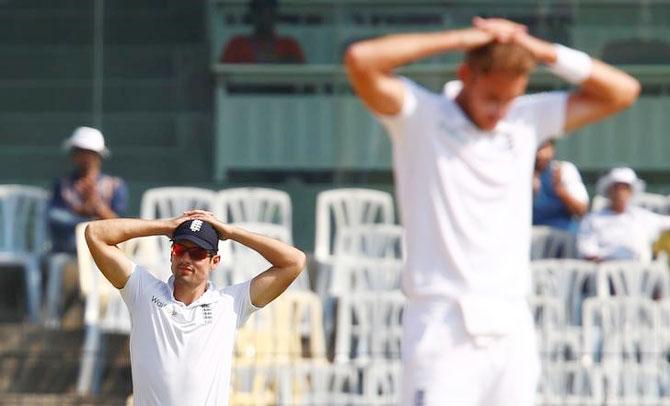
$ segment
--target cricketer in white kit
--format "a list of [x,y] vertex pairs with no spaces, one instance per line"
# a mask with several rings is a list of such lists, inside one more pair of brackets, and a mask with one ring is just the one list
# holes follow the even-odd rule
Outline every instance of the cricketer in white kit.
[[[529,285],[529,256],[533,166],[537,147],[546,140],[595,122],[631,105],[638,97],[640,86],[636,79],[579,51],[545,42],[528,34],[524,26],[502,19],[474,19],[472,28],[431,33],[397,34],[354,43],[345,54],[348,76],[359,97],[387,129],[392,143],[396,193],[406,234],[407,258],[401,286],[409,300],[404,313],[402,406],[533,405],[540,367],[534,335],[533,321],[526,302]],[[394,69],[420,59],[450,51],[466,51],[464,63],[458,68],[458,81],[448,84],[446,93],[434,93],[394,73]],[[529,76],[537,63],[544,63],[557,75],[579,86],[575,91],[525,95]]]
[[[130,347],[134,405],[204,405],[219,406],[228,404],[233,347],[237,328],[241,326],[251,313],[278,297],[301,272],[305,264],[305,255],[297,249],[279,241],[223,223],[206,211],[195,210],[186,212],[178,218],[157,220],[117,219],[96,221],[88,224],[85,233],[88,246],[98,267],[106,278],[119,289],[131,315]],[[220,239],[230,239],[256,250],[273,266],[247,282],[219,289],[208,279],[220,260],[217,250]],[[115,246],[120,243],[133,238],[165,234],[172,239],[171,262],[172,277],[165,283],[135,264]]]

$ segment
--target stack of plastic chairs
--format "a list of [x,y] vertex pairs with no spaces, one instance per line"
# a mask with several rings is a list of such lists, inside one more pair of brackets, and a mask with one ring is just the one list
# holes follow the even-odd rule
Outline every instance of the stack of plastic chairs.
[[333,371],[325,356],[325,341],[323,332],[322,303],[317,295],[308,291],[292,290],[286,292],[259,312],[251,316],[243,328],[239,330],[235,346],[235,356],[231,400],[231,404],[278,404],[287,405],[314,404],[315,399],[326,399],[333,391]]
[[[216,194],[214,206],[215,215],[223,221],[279,240],[289,244],[293,244],[292,231],[292,209],[290,197],[286,192],[267,188],[236,188],[221,190]],[[225,241],[220,244],[222,261],[219,273],[214,275],[216,281],[220,284],[237,283],[252,278],[262,271],[268,268],[270,264],[254,251],[232,241]],[[310,285],[307,272],[302,272],[300,276],[291,286],[300,289],[309,289]]]
[[332,259],[332,273],[330,295],[338,297],[353,291],[400,289],[400,281],[404,257],[404,234],[401,226],[389,224],[366,224],[340,229],[335,244],[335,250],[338,254]]
[[221,220],[227,223],[262,223],[275,224],[284,228],[291,234],[292,226],[292,209],[290,197],[285,191],[267,188],[244,187],[242,188],[233,188],[221,190],[216,194],[214,211]]
[[670,271],[665,260],[646,263],[619,261],[597,263],[575,260],[544,260],[532,262],[533,287],[530,302],[535,319],[543,367],[541,382],[538,391],[540,404],[553,405],[647,405],[670,404],[670,362],[667,357],[670,350],[670,300],[667,295],[670,290]]
[[19,185],[0,185],[0,265],[21,266],[25,272],[27,307],[28,316],[32,322],[36,322],[40,319],[41,297],[41,281],[40,260],[46,251],[46,210],[48,194],[45,190],[35,187]]
[[338,301],[337,323],[335,333],[334,364],[353,369],[353,373],[362,376],[360,386],[352,394],[364,404],[377,405],[393,405],[399,403],[400,357],[402,330],[402,316],[406,298],[397,291],[363,291],[341,296]]
[[394,224],[395,219],[392,195],[386,192],[369,189],[350,189],[342,188],[322,192],[317,196],[316,215],[316,226],[315,249],[314,254],[319,268],[318,270],[317,291],[323,298],[337,291],[342,287],[335,285],[333,265],[338,254],[336,244],[338,233],[345,228],[353,228],[361,225],[378,224]]
[[591,298],[586,301],[584,307],[584,341],[583,348],[587,361],[584,366],[592,372],[597,389],[598,400],[608,404],[668,404],[670,397],[667,382],[667,370],[668,362],[663,351],[658,318],[659,304],[647,298],[624,296],[614,296],[607,298]]
[[576,243],[574,235],[566,231],[547,226],[533,226],[531,238],[531,260],[536,260],[556,258],[577,258],[576,247]]

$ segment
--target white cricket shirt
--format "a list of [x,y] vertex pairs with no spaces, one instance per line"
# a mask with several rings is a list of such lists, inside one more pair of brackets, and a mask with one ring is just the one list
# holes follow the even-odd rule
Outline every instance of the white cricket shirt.
[[623,213],[616,213],[608,208],[587,214],[581,223],[577,238],[577,245],[579,253],[582,257],[596,257],[606,260],[635,260],[648,263],[652,258],[652,245],[663,230],[670,229],[670,216],[658,214],[642,208],[630,205]]
[[233,347],[236,331],[257,308],[250,302],[250,281],[218,289],[210,282],[204,294],[188,306],[176,300],[173,295],[174,277],[166,283],[158,279],[137,264],[124,288],[119,291],[128,307],[131,319],[130,348],[134,403],[139,406],[150,405],[203,405],[219,406],[228,404]]
[[471,122],[454,100],[459,84],[455,82],[448,84],[444,95],[433,93],[403,77],[406,90],[402,110],[398,115],[379,117],[392,139],[396,193],[406,234],[407,253],[406,270],[403,275],[403,290],[410,298],[439,297],[480,304],[495,298],[523,300],[529,288],[529,253],[531,222],[532,182],[535,154],[539,144],[563,132],[567,99],[567,92],[553,92],[522,96],[515,100],[508,113],[492,131],[482,131]]

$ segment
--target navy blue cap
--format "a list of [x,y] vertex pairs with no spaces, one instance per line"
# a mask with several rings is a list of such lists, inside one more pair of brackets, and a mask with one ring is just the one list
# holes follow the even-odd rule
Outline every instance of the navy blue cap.
[[219,235],[211,224],[202,220],[196,219],[194,220],[188,220],[180,224],[175,230],[172,236],[172,241],[184,241],[184,240],[192,242],[200,247],[212,252],[218,252]]

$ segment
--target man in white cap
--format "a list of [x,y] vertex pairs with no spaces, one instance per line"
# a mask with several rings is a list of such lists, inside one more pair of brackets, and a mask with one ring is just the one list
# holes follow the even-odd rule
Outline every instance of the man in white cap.
[[54,183],[52,195],[49,207],[49,225],[53,252],[76,253],[75,227],[78,223],[90,220],[116,218],[126,211],[128,195],[125,183],[122,179],[101,173],[102,160],[109,155],[109,151],[106,147],[104,137],[99,130],[89,127],[78,127],[64,143],[64,147],[70,154],[74,169],[69,175],[58,178]]
[[609,199],[609,206],[589,214],[584,218],[580,226],[577,243],[579,252],[583,258],[596,261],[619,260],[633,260],[647,262],[651,260],[652,254],[652,245],[663,230],[670,229],[670,216],[658,214],[632,204],[635,196],[644,190],[644,182],[640,180],[632,169],[625,167],[618,167],[612,169],[609,173],[600,179],[596,185],[597,193]]

